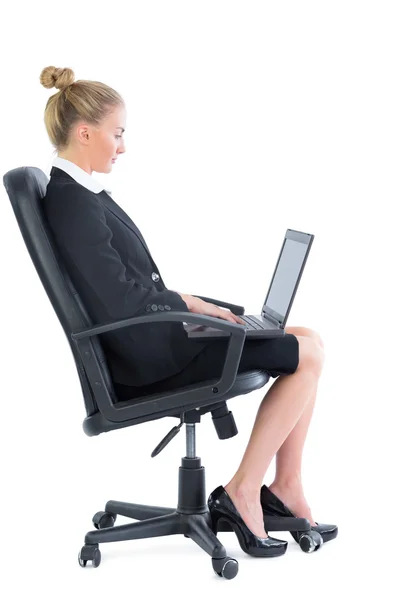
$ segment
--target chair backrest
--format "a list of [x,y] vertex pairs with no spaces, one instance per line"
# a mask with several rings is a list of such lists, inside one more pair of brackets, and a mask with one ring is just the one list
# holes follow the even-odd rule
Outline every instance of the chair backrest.
[[[3,181],[12,205],[22,236],[38,274],[63,328],[71,348],[79,375],[86,411],[88,416],[98,411],[92,384],[76,346],[71,337],[71,333],[94,324],[83,304],[64,266],[42,207],[41,200],[45,195],[49,178],[37,167],[20,167],[9,171],[3,176]],[[96,356],[112,401],[117,401],[105,354],[99,341],[95,335],[91,340],[93,351]]]

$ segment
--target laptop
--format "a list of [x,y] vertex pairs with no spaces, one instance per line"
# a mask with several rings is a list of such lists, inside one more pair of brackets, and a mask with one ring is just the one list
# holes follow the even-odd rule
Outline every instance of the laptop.
[[[287,229],[265,300],[262,305],[261,315],[239,315],[245,321],[246,337],[251,339],[280,337],[286,335],[284,330],[315,235],[289,229]],[[219,330],[217,328],[190,323],[183,323],[188,338],[201,340],[216,339],[230,337],[230,333]]]

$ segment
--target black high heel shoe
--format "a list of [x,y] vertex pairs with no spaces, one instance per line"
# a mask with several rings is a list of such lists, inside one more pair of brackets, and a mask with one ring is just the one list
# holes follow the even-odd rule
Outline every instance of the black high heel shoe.
[[223,486],[218,486],[210,495],[208,499],[208,506],[210,511],[213,531],[217,534],[219,521],[224,521],[228,523],[234,531],[241,547],[244,552],[255,557],[276,557],[282,555],[286,552],[287,542],[270,537],[264,538],[259,537],[252,533],[243,520]]
[[[264,484],[261,488],[260,498],[263,509],[264,516],[272,516],[295,517],[295,516],[287,506]],[[311,526],[311,530],[316,531],[321,535],[324,543],[336,538],[338,534],[338,527],[335,525],[321,524],[317,523],[316,526]],[[298,544],[300,541],[301,533],[294,531],[289,532]]]

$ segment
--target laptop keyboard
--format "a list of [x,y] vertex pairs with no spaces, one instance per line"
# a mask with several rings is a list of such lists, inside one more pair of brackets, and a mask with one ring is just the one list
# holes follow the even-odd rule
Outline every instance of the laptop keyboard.
[[240,318],[244,320],[246,323],[246,329],[250,329],[254,330],[255,329],[259,330],[264,329],[264,328],[260,322],[256,319],[248,315],[240,315]]

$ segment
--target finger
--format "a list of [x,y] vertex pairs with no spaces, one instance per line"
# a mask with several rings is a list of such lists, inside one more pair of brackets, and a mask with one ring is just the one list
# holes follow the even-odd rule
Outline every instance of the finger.
[[228,321],[231,322],[235,323],[236,322],[234,317],[233,314],[229,311],[221,310],[222,318],[223,318]]
[[223,314],[228,316],[225,316],[226,320],[230,320],[229,321],[234,323],[245,324],[240,318],[229,310],[222,310]]
[[230,321],[232,320],[230,316],[224,311],[220,311],[218,314],[218,317],[224,320]]
[[232,314],[234,319],[236,320],[234,321],[240,324],[245,324],[245,323],[239,316],[234,314],[235,313],[230,313]]

